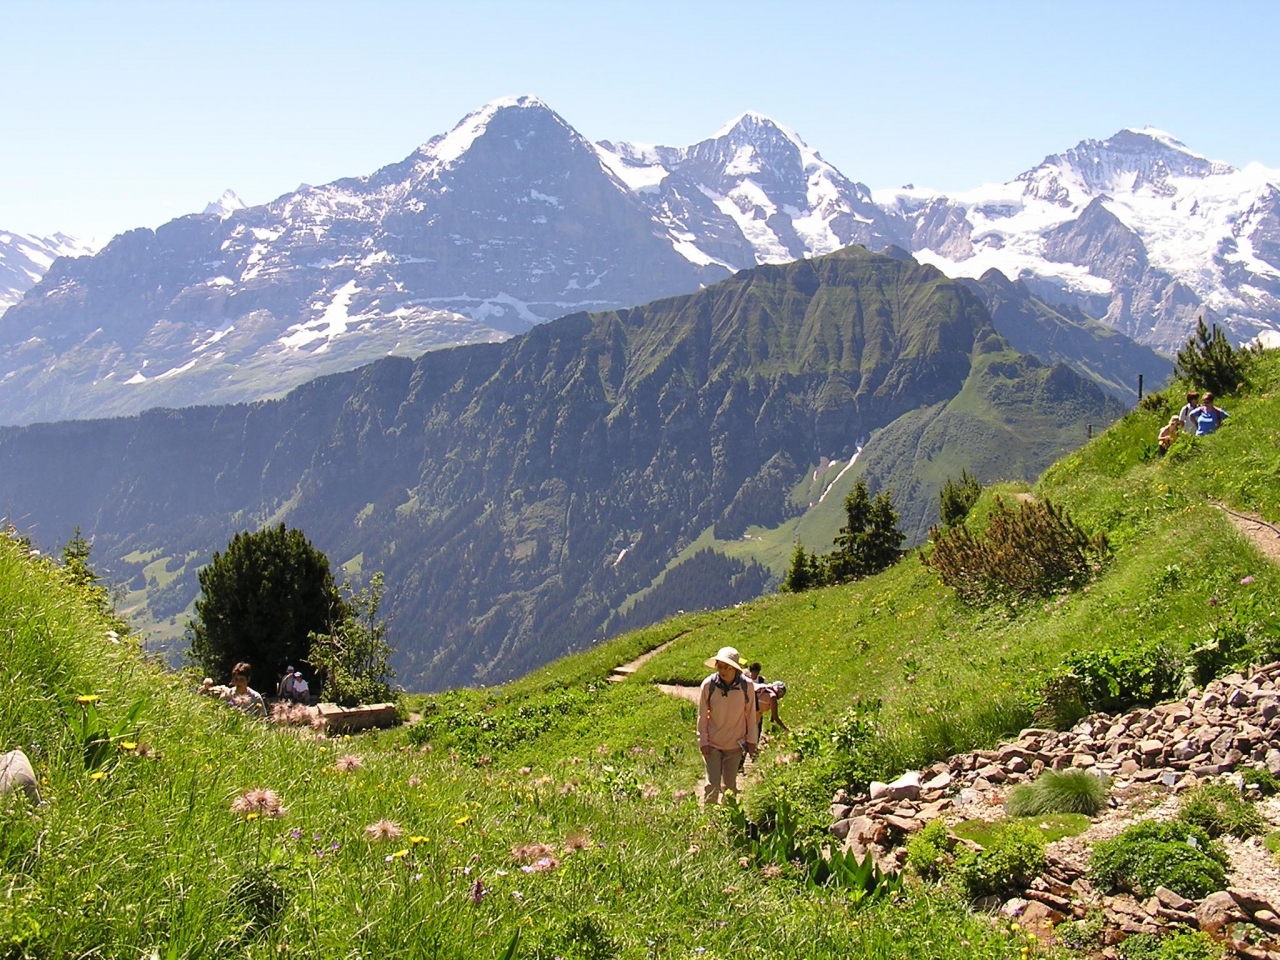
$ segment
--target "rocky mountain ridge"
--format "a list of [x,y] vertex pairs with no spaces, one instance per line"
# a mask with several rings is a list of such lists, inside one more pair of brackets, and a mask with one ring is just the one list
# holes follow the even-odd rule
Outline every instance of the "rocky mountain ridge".
[[58,258],[88,256],[96,250],[93,245],[61,233],[45,237],[0,230],[0,317],[11,306],[21,300],[23,295],[40,280]]
[[825,254],[856,242],[877,251],[897,245],[952,276],[978,279],[995,268],[1042,299],[1092,316],[1144,343],[1168,350],[1180,342],[1201,312],[1247,338],[1280,322],[1280,174],[1255,165],[1239,171],[1197,156],[1167,135],[1145,129],[1078,144],[1007,183],[952,196],[921,190],[873,191],[843,175],[792,131],[759,114],[746,113],[704,141],[684,148],[590,141],[536,97],[517,97],[491,102],[401,160],[368,175],[300,190],[246,209],[232,193],[188,218],[118,236],[93,258],[60,260],[0,323],[0,423],[131,413],[151,406],[247,400],[279,395],[303,381],[391,354],[411,356],[449,344],[499,340],[572,311],[610,309],[695,290],[743,268]]

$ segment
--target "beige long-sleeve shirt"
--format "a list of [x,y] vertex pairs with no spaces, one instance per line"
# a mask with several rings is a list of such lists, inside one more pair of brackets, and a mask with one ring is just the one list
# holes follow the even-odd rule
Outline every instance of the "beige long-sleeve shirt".
[[703,681],[700,688],[697,727],[699,746],[728,751],[741,749],[740,741],[753,746],[759,741],[752,682],[741,675],[726,691],[716,672]]

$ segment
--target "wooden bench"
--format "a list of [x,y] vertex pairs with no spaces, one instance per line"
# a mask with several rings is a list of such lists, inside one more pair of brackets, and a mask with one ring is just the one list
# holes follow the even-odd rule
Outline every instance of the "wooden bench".
[[327,730],[331,732],[347,733],[369,729],[374,727],[387,728],[397,724],[396,705],[392,703],[370,704],[347,708],[330,703],[320,703],[317,709],[320,716],[325,721]]

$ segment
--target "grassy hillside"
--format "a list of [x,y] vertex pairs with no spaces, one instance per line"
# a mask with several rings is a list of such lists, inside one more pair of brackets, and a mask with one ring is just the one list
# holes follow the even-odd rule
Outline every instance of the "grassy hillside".
[[[514,955],[531,958],[681,957],[1010,958],[1023,956],[1024,940],[925,890],[858,910],[839,896],[739,863],[741,851],[724,819],[690,799],[699,767],[690,704],[657,692],[650,680],[699,681],[707,654],[731,643],[792,686],[782,711],[795,733],[773,738],[747,800],[757,806],[786,787],[816,820],[824,816],[831,770],[795,748],[832,734],[856,702],[882,701],[866,762],[887,775],[938,754],[990,741],[1026,721],[1038,682],[1070,649],[1161,642],[1183,651],[1229,614],[1266,625],[1280,608],[1280,577],[1234,529],[1209,497],[1280,520],[1280,403],[1271,386],[1228,404],[1232,420],[1218,435],[1158,460],[1142,458],[1164,411],[1137,411],[1049,471],[1033,492],[1065,503],[1087,529],[1107,529],[1115,555],[1089,589],[1052,603],[986,610],[963,607],[915,557],[869,581],[677,619],[598,645],[498,689],[450,692],[414,701],[424,718],[417,728],[335,741],[264,727],[190,694],[187,682],[144,663],[129,642],[113,643],[101,618],[49,563],[0,537],[0,682],[22,695],[0,699],[0,748],[27,748],[44,782],[46,805],[0,804],[0,956],[501,957],[520,933]],[[73,729],[90,708],[114,722],[140,701],[139,729],[122,730],[110,764],[89,770]],[[281,819],[234,814],[231,803],[252,787],[277,790],[289,812]],[[671,645],[622,685],[603,682],[610,668],[668,640]],[[402,837],[370,841],[364,829],[384,817],[402,826]],[[1280,383],[1280,357],[1267,356],[1257,382]],[[529,851],[519,864],[511,848],[540,842],[550,851]],[[550,870],[521,871],[544,855],[555,859]],[[345,754],[361,759],[358,770],[336,768]]]

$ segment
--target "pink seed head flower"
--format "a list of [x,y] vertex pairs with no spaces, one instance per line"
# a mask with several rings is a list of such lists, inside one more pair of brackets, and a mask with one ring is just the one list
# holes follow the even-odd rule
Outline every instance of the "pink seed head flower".
[[365,827],[366,839],[372,842],[395,839],[403,835],[403,828],[396,822],[383,818]]
[[364,764],[362,758],[353,754],[347,754],[338,758],[335,764],[335,768],[341,772],[354,772],[362,769]]
[[275,791],[264,788],[254,788],[244,792],[231,803],[231,812],[247,816],[251,814],[272,818],[283,818],[289,811],[282,804],[281,798]]

